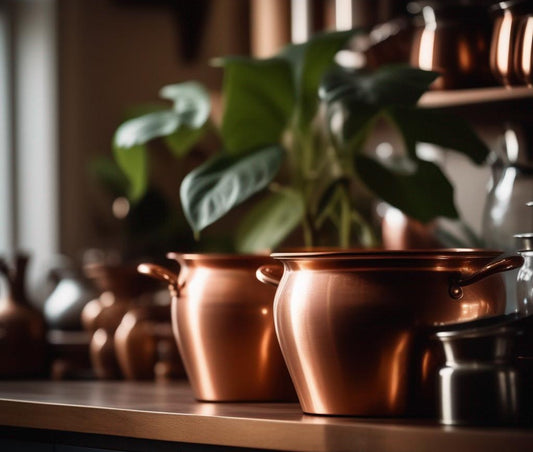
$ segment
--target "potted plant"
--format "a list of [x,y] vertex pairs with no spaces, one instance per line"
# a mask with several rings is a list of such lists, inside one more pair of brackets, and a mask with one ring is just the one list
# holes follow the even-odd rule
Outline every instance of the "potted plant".
[[[249,253],[276,247],[299,226],[307,246],[336,244],[345,247],[352,244],[373,245],[377,242],[367,217],[360,211],[354,191],[355,187],[369,188],[384,199],[416,218],[426,221],[439,215],[456,216],[452,187],[438,167],[416,157],[415,142],[426,141],[455,148],[480,163],[487,154],[486,147],[463,122],[442,113],[422,111],[415,104],[439,74],[406,67],[385,68],[373,73],[359,72],[352,75],[335,66],[335,56],[355,32],[321,33],[303,44],[289,45],[276,56],[266,59],[239,57],[222,58],[214,62],[224,68],[224,110],[221,123],[216,125],[210,118],[210,101],[205,88],[194,82],[165,86],[160,96],[172,101],[172,107],[159,110],[123,123],[117,130],[114,139],[114,155],[130,182],[130,198],[140,199],[148,184],[148,142],[162,138],[174,154],[180,159],[208,133],[216,131],[222,150],[185,176],[180,189],[181,206],[196,235],[252,196],[262,194],[242,219],[236,234],[236,251]],[[194,336],[211,347],[204,352],[233,359],[242,355],[234,350],[237,342],[252,356],[261,356],[261,342],[249,336],[254,324],[262,324],[261,337],[273,337],[273,292],[265,295],[269,303],[259,306],[258,301],[263,297],[255,277],[258,256],[183,255],[172,253],[168,256],[179,261],[183,275],[178,275],[153,265],[140,266],[139,271],[166,281],[171,289],[173,330],[188,374],[198,398],[205,400],[266,399],[250,389],[250,394],[213,392],[205,393],[196,381],[198,358],[203,353],[191,352],[190,325],[195,324]],[[406,142],[404,156],[387,162],[377,160],[365,153],[365,142],[382,118],[395,126]],[[241,369],[240,363],[225,359],[221,366],[204,374],[214,388],[228,369]],[[276,365],[269,382],[282,380],[286,370]],[[438,120],[438,124],[418,125],[429,117]],[[273,338],[271,356],[280,356]],[[201,358],[201,362],[217,363],[216,359]]]
[[[306,247],[321,244],[347,247],[352,244],[375,245],[377,241],[369,221],[359,209],[353,187],[363,187],[414,218],[426,222],[440,216],[457,218],[452,186],[437,165],[420,159],[415,152],[417,142],[428,142],[464,153],[476,163],[483,162],[488,152],[484,144],[464,121],[448,113],[419,108],[416,103],[437,77],[437,73],[401,66],[384,67],[374,72],[361,71],[349,72],[335,65],[334,56],[355,32],[320,33],[303,44],[289,45],[274,57],[266,59],[231,57],[218,59],[214,63],[224,68],[224,110],[221,124],[215,125],[210,118],[210,101],[205,89],[194,81],[162,87],[160,96],[173,102],[172,108],[153,112],[125,122],[118,128],[114,138],[114,153],[117,161],[129,180],[131,200],[139,199],[146,189],[148,178],[147,142],[161,137],[177,157],[181,158],[210,131],[216,130],[223,149],[187,175],[181,184],[180,197],[185,216],[196,234],[257,193],[264,193],[241,221],[236,236],[236,249],[242,253],[275,248],[296,228],[301,227]],[[404,138],[405,150],[399,157],[381,160],[366,152],[365,143],[376,127],[384,119]],[[327,236],[330,243],[321,242],[321,236]]]

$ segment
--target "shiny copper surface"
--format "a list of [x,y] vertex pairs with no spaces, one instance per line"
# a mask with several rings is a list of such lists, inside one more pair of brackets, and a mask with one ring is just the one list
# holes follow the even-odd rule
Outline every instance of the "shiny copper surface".
[[[505,289],[502,277],[495,272],[522,265],[520,256],[504,257],[496,264],[491,262],[500,252],[474,250],[433,250],[429,251],[396,251],[317,253],[280,253],[271,255],[284,265],[283,276],[279,280],[279,265],[259,268],[258,277],[268,283],[279,283],[274,305],[274,317],[278,339],[304,412],[312,414],[380,416],[408,415],[415,409],[416,393],[425,391],[435,375],[430,371],[436,368],[436,356],[421,339],[421,333],[429,326],[473,319],[486,315],[502,313],[505,306]],[[461,294],[454,292],[453,287],[460,287]]]
[[[91,361],[95,373],[98,378],[105,379],[121,378],[122,374],[117,358],[114,340],[114,335],[124,316],[133,305],[138,302],[142,295],[154,290],[157,286],[156,282],[152,279],[140,274],[136,270],[136,266],[131,264],[111,265],[100,263],[95,263],[84,266],[84,274],[94,282],[95,286],[101,291],[101,295],[85,305],[81,314],[83,328],[92,334],[89,348]],[[122,340],[121,345],[126,344]],[[125,350],[122,355],[126,354]]]
[[533,86],[533,6],[531,14],[525,16],[520,19],[518,27],[517,37],[515,45],[515,66],[517,75],[522,83],[529,86]]
[[528,25],[528,18],[533,12],[533,6],[529,0],[516,0],[497,3],[493,9],[495,15],[490,54],[490,64],[493,73],[503,85],[510,86],[531,83],[531,61],[532,25]]
[[139,271],[168,282],[172,296],[172,316],[173,330],[184,365],[196,398],[205,401],[256,401],[295,400],[296,396],[275,335],[272,309],[275,289],[260,283],[255,277],[256,267],[274,262],[267,256],[197,255],[171,253],[168,257],[177,260],[182,267],[179,276],[163,268],[150,264],[139,265]]
[[489,56],[491,29],[491,23],[485,7],[481,5],[464,5],[429,2],[421,1],[422,7],[423,24],[415,32],[411,53],[411,64],[422,69],[438,71],[442,74],[432,86],[437,89],[453,89],[486,86],[494,84],[494,80],[490,73]]
[[126,379],[136,380],[155,379],[158,368],[164,367],[169,370],[165,372],[170,377],[176,378],[185,376],[182,363],[178,353],[171,328],[171,318],[170,305],[151,305],[139,306],[130,309],[124,316],[114,335],[114,344],[116,356],[122,372]]

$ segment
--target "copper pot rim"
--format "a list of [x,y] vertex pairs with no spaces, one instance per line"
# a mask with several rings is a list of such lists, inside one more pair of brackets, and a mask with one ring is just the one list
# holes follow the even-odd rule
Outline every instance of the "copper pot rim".
[[305,260],[310,260],[323,262],[342,261],[349,261],[366,264],[374,264],[380,267],[386,264],[419,265],[427,262],[432,263],[445,261],[446,262],[461,262],[465,260],[473,261],[485,261],[493,259],[504,253],[500,250],[494,250],[475,248],[443,248],[441,249],[421,249],[399,250],[384,250],[380,249],[364,250],[347,249],[340,251],[329,251],[287,252],[272,253],[271,257],[277,260],[289,262]]
[[219,266],[224,267],[228,266],[235,267],[252,267],[272,262],[272,259],[269,254],[249,254],[227,253],[191,253],[169,252],[166,257],[188,265],[193,265],[198,264],[204,266]]
[[[501,14],[506,11],[514,12],[520,14],[526,14],[533,11],[529,0],[508,0],[504,1],[501,1],[490,6],[489,11],[494,14]],[[516,8],[519,11],[511,11]]]

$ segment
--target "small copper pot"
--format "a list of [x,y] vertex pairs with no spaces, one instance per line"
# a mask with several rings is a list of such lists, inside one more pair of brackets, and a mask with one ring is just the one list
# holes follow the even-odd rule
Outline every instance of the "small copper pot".
[[140,264],[138,271],[168,282],[172,298],[172,322],[173,330],[186,371],[196,398],[203,401],[256,401],[297,400],[275,334],[272,310],[275,289],[261,284],[255,277],[256,267],[274,263],[268,256],[242,255],[188,254],[169,253],[168,257],[177,261],[181,266],[179,275],[159,266],[151,264]]
[[505,289],[502,277],[496,273],[520,266],[523,259],[517,255],[494,260],[500,252],[477,250],[432,250],[428,251],[321,252],[272,254],[284,265],[265,266],[258,269],[257,276],[263,283],[279,284],[274,304],[274,319],[279,342],[304,412],[311,414],[379,416],[401,416],[413,413],[416,392],[423,392],[424,386],[436,381],[437,364],[431,349],[420,343],[421,333],[430,326],[473,319],[487,315],[503,313],[505,305]]
[[493,6],[492,10],[495,16],[490,55],[490,64],[493,73],[503,85],[510,86],[531,83],[532,57],[532,39],[533,35],[531,19],[533,12],[533,6],[529,0],[512,0],[500,2]]
[[438,71],[442,74],[432,85],[434,89],[449,89],[468,88],[494,85],[494,80],[491,74],[489,63],[489,50],[491,30],[491,24],[485,3],[481,1],[473,1],[467,2],[455,0],[418,0],[413,3],[419,4],[422,14],[423,24],[416,29],[411,50],[411,64],[422,69]]

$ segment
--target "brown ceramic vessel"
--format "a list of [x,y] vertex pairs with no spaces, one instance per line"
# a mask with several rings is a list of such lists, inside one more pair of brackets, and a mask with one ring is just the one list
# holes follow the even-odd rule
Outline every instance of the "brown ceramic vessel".
[[496,273],[519,266],[523,262],[520,256],[503,257],[493,262],[500,252],[476,250],[433,250],[429,251],[406,251],[278,253],[271,255],[283,264],[283,269],[278,265],[261,267],[256,276],[265,283],[279,284],[274,305],[274,319],[279,342],[304,412],[312,414],[373,416],[398,416],[412,414],[418,402],[413,394],[435,381],[435,373],[438,367],[433,352],[420,343],[421,333],[429,326],[474,319],[486,315],[502,313],[505,306],[505,289],[502,277]]
[[150,264],[143,264],[138,267],[139,271],[167,282],[172,296],[172,320],[173,330],[186,371],[196,398],[205,401],[258,401],[295,400],[296,396],[280,351],[275,332],[272,311],[275,289],[260,283],[255,277],[255,271],[259,266],[274,263],[268,256],[245,255],[185,254],[170,253],[168,257],[180,263],[180,276],[164,268]]
[[37,376],[43,374],[46,361],[46,329],[43,315],[29,303],[25,289],[25,274],[28,261],[28,256],[18,255],[15,261],[15,265],[11,268],[2,260],[0,260],[0,272],[7,280],[7,293],[0,301],[0,377],[20,377]]

